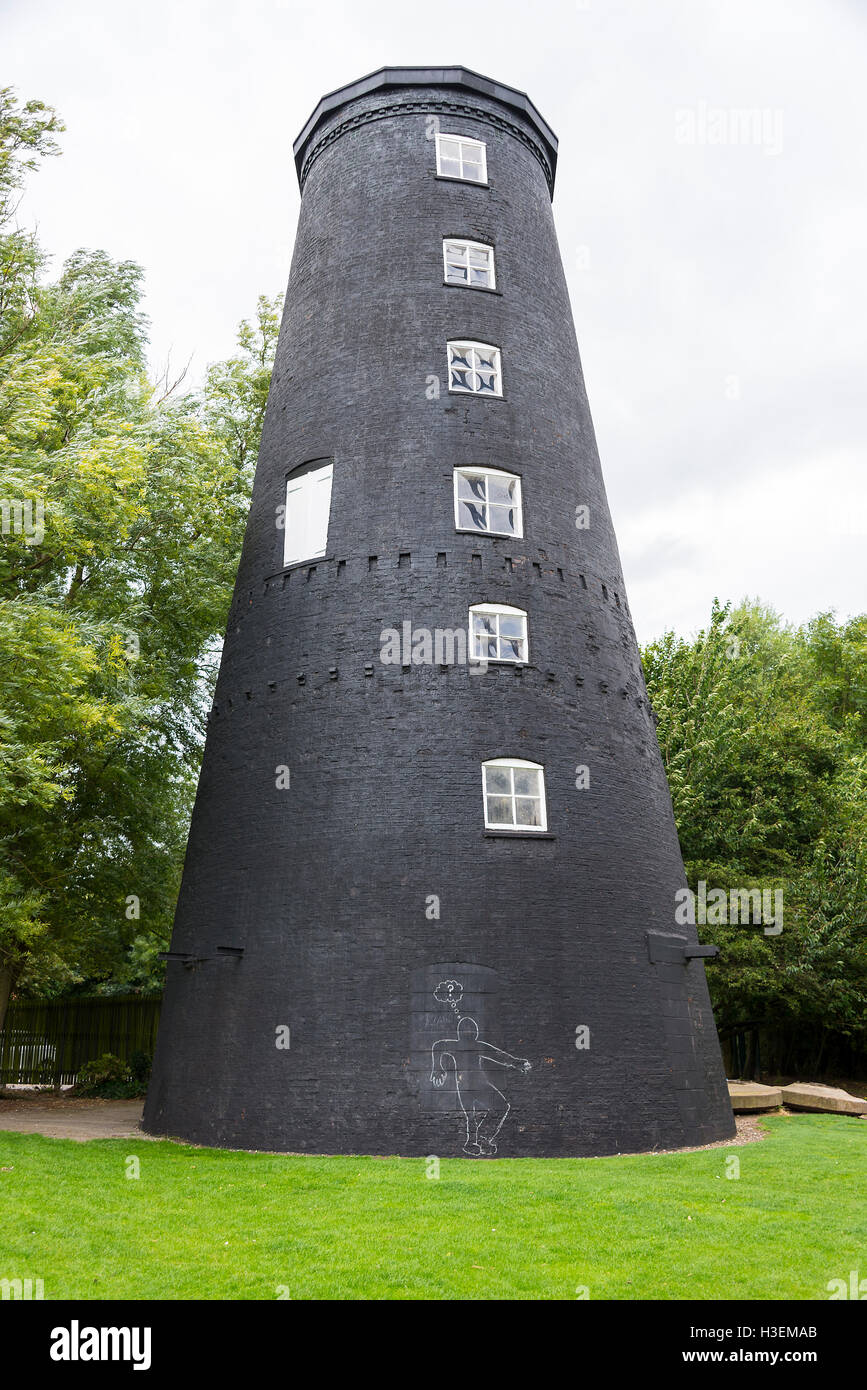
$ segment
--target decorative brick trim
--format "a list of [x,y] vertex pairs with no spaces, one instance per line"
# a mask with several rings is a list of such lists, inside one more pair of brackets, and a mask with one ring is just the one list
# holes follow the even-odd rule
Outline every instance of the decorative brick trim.
[[517,139],[531,151],[542,167],[550,193],[553,199],[554,177],[550,162],[540,142],[534,139],[528,131],[504,117],[464,101],[429,99],[393,102],[367,110],[354,113],[313,140],[302,165],[300,180],[302,194],[310,169],[321,153],[348,131],[359,128],[372,122],[405,114],[455,114],[477,120]]

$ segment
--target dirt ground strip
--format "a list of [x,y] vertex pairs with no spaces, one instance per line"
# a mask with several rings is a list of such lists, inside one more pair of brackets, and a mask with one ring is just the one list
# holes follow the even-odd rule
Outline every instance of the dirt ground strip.
[[[65,1097],[43,1092],[9,1094],[0,1095],[0,1131],[31,1133],[80,1141],[103,1138],[151,1138],[139,1129],[143,1105],[142,1100],[109,1100]],[[696,1147],[701,1149],[745,1144],[767,1138],[767,1132],[759,1127],[756,1115],[736,1116],[737,1136],[733,1139]],[[691,1150],[654,1150],[658,1153],[697,1151]]]
[[19,1093],[11,1100],[8,1092],[0,1098],[0,1131],[22,1132],[82,1141],[101,1138],[146,1137],[139,1129],[143,1106],[142,1099],[116,1100],[71,1098],[38,1092],[23,1096]]

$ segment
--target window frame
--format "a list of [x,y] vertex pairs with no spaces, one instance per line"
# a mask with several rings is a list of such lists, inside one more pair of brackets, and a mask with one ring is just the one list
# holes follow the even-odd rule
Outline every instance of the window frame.
[[[456,236],[444,236],[443,241],[443,265],[444,285],[480,290],[493,291],[497,290],[495,248],[493,244],[479,242]],[[469,278],[470,266],[469,253],[474,250],[488,253],[490,282],[486,284],[473,284]],[[466,281],[449,279],[449,247],[462,247],[466,254],[466,266],[468,277]]]
[[[490,832],[502,832],[508,834],[548,834],[548,827],[544,765],[523,759],[506,757],[485,760],[482,764],[482,782],[485,831]],[[519,824],[516,819],[509,823],[490,821],[488,815],[488,797],[508,795],[506,793],[488,792],[487,783],[487,769],[494,767],[511,769],[511,789],[512,813],[515,817],[517,795],[514,790],[514,769],[532,769],[540,774],[539,780],[540,794],[539,798],[541,823],[537,825]]]
[[[450,394],[470,395],[476,398],[503,399],[503,380],[502,351],[498,346],[464,338],[447,339],[447,370],[448,390]],[[468,357],[472,352],[470,371],[475,375],[479,375],[479,369],[476,363],[476,356],[479,351],[489,354],[497,361],[494,370],[497,389],[489,391],[480,391],[452,385],[452,349],[464,349],[463,356]]]
[[[283,550],[283,559],[282,568],[287,569],[322,559],[327,555],[331,516],[331,506],[333,491],[334,458],[325,457],[313,459],[292,468],[287,472],[284,479]],[[324,541],[321,549],[292,558],[288,558],[290,505],[289,500],[290,488],[304,478],[328,472],[328,508],[325,520]],[[319,485],[323,485],[325,480],[321,479]]]
[[[435,140],[436,156],[436,169],[437,177],[470,183],[477,186],[486,186],[488,182],[487,159],[487,149],[486,142],[475,137],[446,132],[437,131]],[[449,140],[457,142],[459,146],[458,161],[461,173],[456,174],[444,173],[442,167],[443,157],[440,143],[444,140]],[[463,145],[475,145],[481,152],[481,158],[477,161],[472,161],[480,164],[482,177],[478,179],[466,177],[463,172],[464,164]]]
[[[524,519],[522,475],[506,470],[479,465],[468,465],[455,465],[453,469],[453,487],[455,528],[459,533],[480,536],[500,537],[508,539],[524,539]],[[460,509],[461,498],[458,493],[458,477],[471,473],[479,475],[506,478],[516,481],[515,510],[517,514],[517,522],[516,529],[512,531],[497,531],[490,528],[467,527],[461,524]],[[488,499],[488,488],[486,483],[485,507],[489,516],[491,504]]]
[[[468,630],[470,659],[487,664],[529,665],[529,620],[527,610],[511,605],[483,601],[469,606]],[[472,618],[476,615],[493,616],[498,619],[495,638],[497,650],[497,656],[480,656],[475,653],[475,633]],[[521,639],[523,650],[523,656],[509,656],[500,654],[500,628],[499,617],[510,617],[518,616],[523,619],[523,631]],[[513,640],[506,637],[506,641]]]

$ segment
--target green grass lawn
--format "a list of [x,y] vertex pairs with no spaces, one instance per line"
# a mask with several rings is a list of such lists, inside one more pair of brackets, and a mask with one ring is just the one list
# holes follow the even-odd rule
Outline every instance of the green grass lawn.
[[[0,1277],[43,1278],[46,1298],[275,1299],[334,1298],[573,1299],[582,1285],[593,1299],[827,1298],[826,1283],[858,1269],[867,1277],[867,1121],[805,1115],[767,1119],[768,1140],[678,1155],[564,1160],[442,1160],[439,1180],[427,1179],[425,1159],[313,1158],[230,1152],[141,1140],[69,1141],[0,1132]],[[125,1177],[129,1155],[140,1159],[139,1180]],[[740,1161],[739,1179],[725,1177],[730,1154]]]

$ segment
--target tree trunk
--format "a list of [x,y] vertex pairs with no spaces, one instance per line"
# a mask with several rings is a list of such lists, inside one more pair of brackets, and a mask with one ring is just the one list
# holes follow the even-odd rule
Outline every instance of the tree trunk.
[[14,972],[12,966],[0,966],[0,1032],[4,1028],[7,1009],[14,982]]
[[821,1075],[821,1065],[827,1039],[827,1031],[823,1026],[818,1051],[815,1059],[814,1068],[814,1074],[818,1079]]

